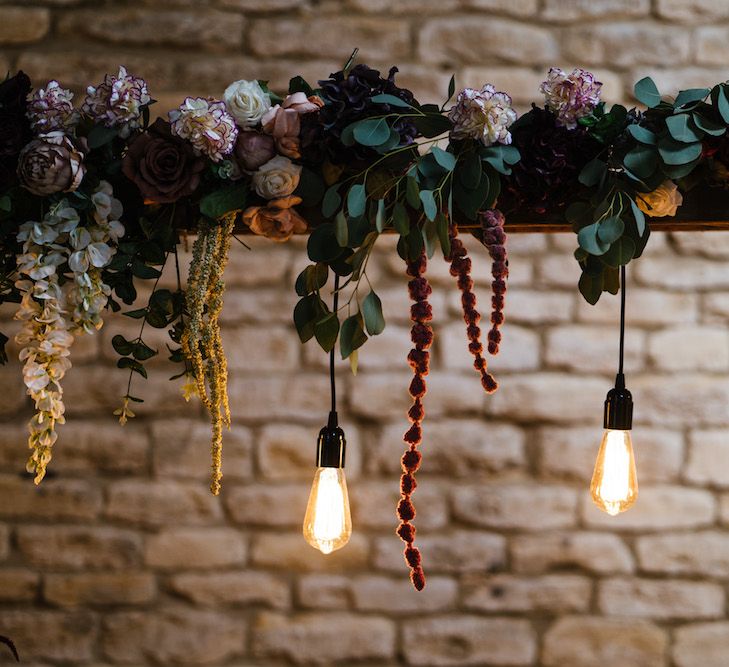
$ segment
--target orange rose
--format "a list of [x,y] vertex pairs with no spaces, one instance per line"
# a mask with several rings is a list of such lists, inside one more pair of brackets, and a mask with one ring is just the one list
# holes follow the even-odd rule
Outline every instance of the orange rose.
[[276,242],[285,242],[295,233],[304,233],[308,227],[306,221],[292,208],[302,202],[301,197],[289,196],[288,197],[272,200],[264,207],[249,207],[243,214],[243,222],[250,228],[253,233],[264,236]]
[[275,140],[275,144],[277,149],[280,154],[292,159],[297,159],[301,157],[300,148],[300,141],[298,137],[291,137],[287,136]]

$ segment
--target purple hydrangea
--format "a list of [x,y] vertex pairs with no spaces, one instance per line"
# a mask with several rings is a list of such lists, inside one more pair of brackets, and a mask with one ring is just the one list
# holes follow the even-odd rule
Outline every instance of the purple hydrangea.
[[540,85],[540,91],[545,95],[546,107],[556,115],[558,125],[571,129],[575,128],[579,119],[590,114],[595,107],[599,103],[602,83],[597,81],[592,73],[580,68],[575,68],[569,75],[560,68],[552,67],[549,71],[546,80]]

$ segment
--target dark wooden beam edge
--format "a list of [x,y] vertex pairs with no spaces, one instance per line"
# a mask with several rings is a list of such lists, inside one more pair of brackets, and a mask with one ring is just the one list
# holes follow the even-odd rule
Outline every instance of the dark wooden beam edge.
[[[652,218],[645,216],[652,232],[729,231],[729,190],[702,183],[685,194],[683,205],[679,208],[675,217]],[[558,211],[542,214],[518,212],[506,213],[506,231],[512,233],[561,233],[573,231],[570,224],[566,222],[562,213]],[[459,230],[466,231],[478,229],[478,224],[471,221],[458,222]],[[250,233],[248,229],[238,219],[235,232],[245,234]],[[317,211],[312,211],[313,217],[321,214]],[[310,223],[316,226],[317,221],[311,218]],[[302,215],[307,218],[306,211],[301,211]],[[385,231],[395,233],[391,228]]]

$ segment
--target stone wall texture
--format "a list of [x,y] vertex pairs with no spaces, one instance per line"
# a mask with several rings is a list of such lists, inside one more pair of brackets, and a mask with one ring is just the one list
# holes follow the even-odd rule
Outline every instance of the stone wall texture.
[[[641,486],[638,504],[614,519],[594,509],[586,491],[601,434],[602,405],[617,358],[618,304],[613,296],[590,308],[577,294],[572,235],[514,235],[509,242],[512,255],[502,354],[491,363],[503,387],[487,398],[470,368],[457,291],[440,257],[431,262],[437,340],[430,379],[417,524],[429,579],[424,593],[412,591],[393,528],[407,400],[408,300],[402,264],[386,240],[369,273],[384,301],[388,328],[362,351],[358,378],[340,368],[341,418],[350,442],[348,471],[355,532],[348,547],[326,558],[305,544],[299,531],[314,465],[315,437],[329,409],[325,354],[311,346],[302,348],[291,324],[294,278],[305,263],[303,238],[283,246],[253,241],[251,251],[233,244],[224,314],[234,425],[226,440],[224,492],[214,499],[207,490],[208,428],[199,406],[184,403],[165,363],[150,363],[150,381],[134,380],[146,401],[124,429],[111,414],[125,390],[126,374],[115,368],[110,336],[133,329],[131,320],[111,316],[100,335],[77,341],[66,387],[69,423],[62,428],[49,478],[37,489],[25,475],[25,421],[30,413],[16,359],[0,371],[0,633],[13,636],[27,665],[357,665],[607,667],[725,667],[729,662],[729,436],[729,234],[654,234],[644,258],[630,267],[626,369],[636,403],[634,438]],[[23,68],[38,82],[53,77],[79,90],[122,63],[148,80],[164,111],[188,93],[220,95],[228,81],[264,77],[281,89],[296,72],[315,80],[338,68],[355,45],[372,65],[400,64],[403,79],[423,98],[440,101],[453,70],[460,85],[493,82],[526,108],[549,65],[585,65],[600,75],[608,100],[629,102],[632,82],[650,72],[664,91],[706,85],[729,76],[729,3],[723,0],[346,0],[0,0],[0,70]],[[481,303],[487,303],[489,260],[471,243]],[[12,309],[2,309],[2,329],[12,332]]]

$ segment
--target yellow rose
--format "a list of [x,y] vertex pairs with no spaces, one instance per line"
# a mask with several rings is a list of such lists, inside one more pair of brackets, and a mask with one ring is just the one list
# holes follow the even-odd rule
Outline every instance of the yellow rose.
[[645,213],[652,217],[675,216],[678,207],[682,205],[683,199],[681,194],[676,184],[670,180],[666,180],[652,192],[648,193],[639,193],[636,199],[638,207]]

